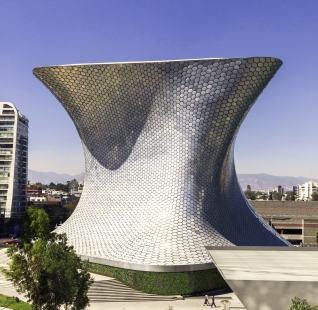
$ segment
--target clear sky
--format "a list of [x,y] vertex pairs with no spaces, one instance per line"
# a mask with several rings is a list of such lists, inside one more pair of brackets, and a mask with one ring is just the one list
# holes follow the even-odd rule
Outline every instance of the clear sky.
[[32,74],[32,68],[40,66],[81,63],[160,60],[176,59],[258,56],[273,56],[283,60],[283,65],[255,104],[242,126],[236,141],[235,156],[237,173],[265,173],[279,175],[318,177],[317,157],[318,153],[317,133],[318,95],[318,0],[259,0],[159,0],[113,0],[56,0],[52,1],[34,0],[0,0],[0,101],[11,101],[30,120],[29,143],[29,168],[40,171],[54,171],[58,173],[76,174],[84,171],[84,161],[81,143],[72,121],[56,99]]

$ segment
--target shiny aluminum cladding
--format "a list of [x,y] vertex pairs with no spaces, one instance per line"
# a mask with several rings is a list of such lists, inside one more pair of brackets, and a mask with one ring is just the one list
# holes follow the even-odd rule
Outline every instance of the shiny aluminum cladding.
[[72,119],[79,133],[84,149],[86,165],[85,184],[81,200],[71,218],[59,228],[58,232],[65,232],[79,254],[103,258],[113,261],[155,266],[198,265],[211,263],[211,259],[204,246],[211,245],[288,245],[285,241],[261,219],[244,197],[237,181],[233,157],[234,141],[240,125],[254,102],[281,65],[281,61],[274,58],[243,58],[237,59],[211,59],[138,63],[128,63],[73,65],[35,68],[33,72],[49,89],[62,104]]

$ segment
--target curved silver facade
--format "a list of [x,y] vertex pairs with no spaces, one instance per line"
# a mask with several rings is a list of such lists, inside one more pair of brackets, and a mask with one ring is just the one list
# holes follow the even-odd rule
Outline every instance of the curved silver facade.
[[62,104],[72,119],[78,131],[84,148],[86,167],[85,185],[81,200],[71,218],[59,228],[57,232],[66,232],[70,243],[74,245],[77,252],[85,256],[103,259],[110,265],[122,267],[138,266],[142,269],[161,271],[176,266],[181,270],[202,269],[211,267],[211,259],[204,246],[242,245],[247,246],[279,246],[289,244],[265,223],[244,197],[237,180],[233,156],[234,141],[240,125],[256,99],[281,65],[281,61],[274,58],[255,57],[234,59],[207,59],[138,63],[112,63],[41,67],[33,69],[34,75],[43,82]]

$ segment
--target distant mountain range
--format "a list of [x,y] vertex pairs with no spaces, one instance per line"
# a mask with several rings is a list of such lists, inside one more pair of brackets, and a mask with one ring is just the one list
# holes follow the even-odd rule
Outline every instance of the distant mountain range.
[[56,183],[60,183],[64,184],[68,181],[75,179],[78,181],[83,181],[85,176],[85,172],[76,175],[64,174],[60,174],[53,172],[42,172],[30,169],[28,171],[28,180],[31,182],[39,182],[43,184],[48,184],[52,182],[56,184]]
[[[252,190],[259,190],[264,189],[266,190],[273,189],[279,185],[280,185],[286,189],[291,189],[293,185],[298,185],[308,181],[313,181],[318,182],[318,179],[311,179],[304,177],[277,176],[270,175],[261,173],[263,174],[238,174],[238,179],[241,186],[244,191],[249,184]],[[49,184],[50,182],[57,183],[65,183],[70,180],[75,179],[78,181],[83,181],[85,176],[85,172],[76,175],[64,174],[60,174],[53,172],[41,172],[30,169],[28,171],[28,179],[32,182],[40,182],[44,184]]]
[[252,190],[263,190],[261,189],[268,190],[273,189],[280,185],[286,190],[288,189],[292,189],[293,186],[302,184],[308,181],[318,182],[318,179],[310,179],[305,177],[277,176],[270,175],[261,173],[263,174],[238,174],[238,180],[244,191],[249,184]]

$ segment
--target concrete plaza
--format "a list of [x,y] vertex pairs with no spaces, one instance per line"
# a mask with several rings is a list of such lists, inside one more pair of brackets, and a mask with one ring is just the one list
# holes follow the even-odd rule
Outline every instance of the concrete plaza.
[[[121,300],[119,301],[113,301],[97,302],[91,301],[89,309],[94,310],[112,309],[117,310],[146,310],[151,308],[153,310],[178,310],[189,309],[193,310],[202,309],[204,301],[204,296],[185,298],[183,301],[180,297],[176,300],[171,300],[167,301],[161,300],[156,300],[157,296],[153,296],[153,300],[141,301],[135,301],[130,293],[125,294],[120,288],[117,293],[120,298],[118,299],[114,298],[113,300]],[[245,309],[241,302],[233,292],[221,295],[215,295],[215,302],[218,309],[223,309],[221,301],[227,299],[230,303],[230,309]],[[11,283],[4,278],[2,274],[0,274],[0,293],[9,296],[18,296],[22,301],[27,301],[23,295],[17,293]],[[7,267],[9,260],[6,254],[6,248],[0,248],[0,267]],[[111,282],[112,278],[96,274],[92,274],[95,279],[95,283],[106,282]],[[107,295],[108,291],[105,291],[100,293]],[[112,291],[116,290],[115,285]],[[211,301],[211,296],[208,300]]]
[[[165,301],[130,301],[128,297],[125,301],[119,302],[91,302],[90,307],[87,309],[96,310],[112,309],[117,310],[146,310],[150,309],[155,310],[185,310],[189,309],[194,310],[203,309],[204,295],[199,297],[195,297],[185,298],[185,300]],[[230,293],[223,296],[222,295],[216,296],[215,302],[218,309],[223,309],[223,305],[219,302],[224,299],[229,300],[231,304],[229,309],[239,309],[244,310],[245,308],[239,300],[234,293]],[[13,288],[3,287],[3,283],[0,283],[0,293],[10,296],[18,296],[22,300],[27,301],[24,297],[16,292]],[[211,298],[208,299],[211,301]]]

